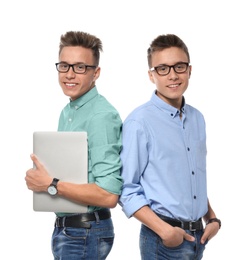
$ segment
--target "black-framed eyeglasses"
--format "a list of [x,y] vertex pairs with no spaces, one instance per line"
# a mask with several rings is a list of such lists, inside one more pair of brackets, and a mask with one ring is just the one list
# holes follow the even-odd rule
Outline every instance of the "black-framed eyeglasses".
[[164,64],[154,67],[151,68],[150,71],[156,71],[160,76],[164,76],[169,74],[172,67],[176,73],[180,74],[186,72],[189,66],[189,63],[183,62],[179,62],[181,63],[177,63],[171,66]]
[[98,66],[92,65],[87,65],[83,63],[72,64],[64,63],[66,62],[61,62],[59,63],[55,63],[57,71],[61,73],[65,73],[69,71],[70,67],[72,67],[73,71],[78,74],[82,74],[86,73],[87,69],[90,68],[94,68],[94,69]]

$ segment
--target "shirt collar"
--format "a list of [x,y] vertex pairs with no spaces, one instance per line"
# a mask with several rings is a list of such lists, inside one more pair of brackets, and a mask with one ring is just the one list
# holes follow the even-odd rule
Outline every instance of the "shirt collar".
[[88,102],[93,98],[98,95],[98,92],[96,86],[93,87],[93,88],[84,94],[80,97],[73,101],[71,99],[69,104],[71,109],[72,108],[73,108],[77,110],[78,109]]
[[[170,114],[172,118],[179,116],[180,112],[178,109],[168,104],[156,95],[156,90],[155,90],[152,95],[151,100],[156,106]],[[181,112],[184,113],[185,113],[185,106],[186,108],[185,98],[183,97],[182,101]]]

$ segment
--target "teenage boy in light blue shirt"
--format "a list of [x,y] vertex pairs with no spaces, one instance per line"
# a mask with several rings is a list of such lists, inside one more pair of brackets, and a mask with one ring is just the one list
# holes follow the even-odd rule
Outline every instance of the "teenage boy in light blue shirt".
[[[148,49],[149,79],[157,86],[148,102],[135,109],[124,121],[122,132],[123,140],[123,146],[121,157],[123,165],[121,174],[124,180],[123,190],[119,202],[128,219],[133,216],[141,222],[140,241],[141,260],[160,259],[166,259],[193,260],[202,258],[205,245],[219,230],[221,223],[211,207],[208,199],[206,177],[206,137],[204,116],[198,110],[186,103],[183,95],[188,86],[192,68],[190,64],[190,57],[187,47],[181,39],[175,35],[170,34],[157,36],[153,41]],[[204,229],[202,219],[207,224]]]

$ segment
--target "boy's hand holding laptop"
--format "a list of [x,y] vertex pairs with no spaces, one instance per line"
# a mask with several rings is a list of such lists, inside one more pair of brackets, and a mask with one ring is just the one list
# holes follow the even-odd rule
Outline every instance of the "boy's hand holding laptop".
[[31,160],[32,160],[35,167],[28,170],[25,178],[28,184],[28,188],[36,192],[47,192],[47,189],[52,182],[53,178],[49,175],[47,171],[41,162],[40,162],[35,154],[31,154]]

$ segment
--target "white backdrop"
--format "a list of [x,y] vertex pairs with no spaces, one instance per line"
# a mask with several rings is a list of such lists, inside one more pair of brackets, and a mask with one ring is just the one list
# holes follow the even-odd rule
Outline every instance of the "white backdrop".
[[[94,0],[66,1],[62,0],[44,1],[1,1],[0,8],[0,26],[1,30],[0,51],[1,97],[0,107],[1,115],[1,135],[0,140],[1,162],[1,177],[0,201],[2,210],[0,215],[1,231],[1,259],[50,260],[52,256],[50,248],[50,239],[53,228],[54,213],[37,213],[32,210],[32,194],[26,187],[24,179],[26,170],[32,166],[29,156],[32,151],[32,133],[36,130],[56,130],[60,111],[68,101],[59,87],[54,63],[58,60],[58,47],[60,35],[69,30],[81,30],[94,34],[102,39],[104,51],[101,60],[101,76],[97,83],[98,90],[118,109],[123,120],[132,109],[149,99],[155,86],[148,81],[146,51],[151,41],[160,34],[173,33],[181,37],[189,48],[193,69],[189,88],[185,95],[186,101],[203,112],[207,123],[208,149],[208,191],[212,206],[222,221],[222,228],[217,236],[210,241],[205,252],[204,260],[233,259],[243,259],[245,250],[246,232],[244,208],[246,204],[246,191],[244,179],[246,172],[246,99],[245,95],[246,91],[246,29],[247,19],[243,1],[212,1],[184,0],[171,1],[161,0],[145,1],[130,0],[120,1]],[[138,236],[140,224],[134,219],[127,219],[118,205],[112,212],[115,225],[115,243],[108,260],[139,260]]]

